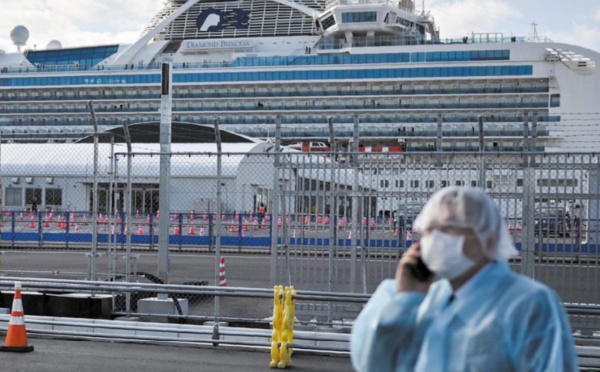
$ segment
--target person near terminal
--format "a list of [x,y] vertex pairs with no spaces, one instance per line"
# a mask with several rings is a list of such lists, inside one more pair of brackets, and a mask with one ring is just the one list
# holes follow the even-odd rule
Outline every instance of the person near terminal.
[[493,370],[502,371],[577,371],[577,360],[571,331],[565,311],[554,292],[543,284],[511,271],[507,260],[517,254],[499,209],[490,197],[479,189],[464,187],[451,187],[440,190],[431,197],[415,221],[414,229],[421,234],[421,242],[413,244],[398,263],[395,280],[383,280],[354,323],[351,338],[351,355],[353,367],[358,371],[473,371]]
[[262,225],[263,222],[265,217],[266,211],[266,206],[261,202],[258,208],[258,222],[259,226]]

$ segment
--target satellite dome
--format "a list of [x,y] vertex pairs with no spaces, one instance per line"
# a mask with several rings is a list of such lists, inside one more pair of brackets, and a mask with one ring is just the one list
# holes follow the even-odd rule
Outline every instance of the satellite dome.
[[46,48],[47,50],[51,50],[62,49],[62,45],[60,41],[56,40],[52,40],[47,44]]
[[10,34],[11,39],[16,46],[20,49],[20,47],[25,45],[29,37],[29,31],[25,26],[19,25],[14,28],[13,29]]

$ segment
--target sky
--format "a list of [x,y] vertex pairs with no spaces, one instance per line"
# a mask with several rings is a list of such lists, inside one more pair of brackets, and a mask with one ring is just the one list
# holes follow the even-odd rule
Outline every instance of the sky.
[[[0,24],[0,49],[10,52],[17,51],[10,39],[10,31],[17,25],[24,25],[30,30],[30,36],[26,47],[42,49],[52,40],[59,40],[64,47],[70,47],[134,42],[140,35],[153,16],[163,7],[163,0],[2,0],[2,20]],[[554,41],[575,44],[600,52],[600,0],[425,0],[425,10],[431,11],[441,32],[442,38],[454,38],[468,35],[472,32],[500,32],[507,36],[530,36],[532,22],[536,22],[539,36],[548,38]],[[422,9],[423,0],[416,0],[418,10]]]

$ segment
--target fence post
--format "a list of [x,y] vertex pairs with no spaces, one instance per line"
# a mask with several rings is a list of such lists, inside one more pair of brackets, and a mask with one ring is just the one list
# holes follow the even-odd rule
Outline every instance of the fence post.
[[[91,114],[94,132],[93,141],[93,149],[94,153],[93,166],[92,209],[93,221],[96,220],[98,213],[98,127],[95,112],[93,106],[93,102],[89,100],[89,106]],[[97,253],[97,233],[92,232],[92,242],[90,266],[91,270],[90,275],[90,281],[96,281],[97,279],[96,263]],[[69,225],[68,221],[66,225]],[[94,227],[94,222],[92,222],[92,223]]]
[[[170,60],[165,59],[162,63],[161,78],[160,134],[160,170],[159,193],[159,210],[163,211],[163,218],[159,220],[158,276],[164,284],[169,283],[170,267],[169,249],[170,211],[170,193],[171,171],[171,133],[172,111],[172,69]],[[158,294],[159,299],[166,299],[168,296]]]
[[277,220],[280,214],[279,207],[279,198],[281,195],[279,184],[280,160],[279,156],[281,148],[281,116],[278,115],[276,119],[275,147],[274,152],[273,183],[273,196],[271,214],[271,255],[270,259],[271,269],[270,282],[273,287],[277,281],[277,274],[278,270],[277,266],[279,245],[278,242],[279,228],[277,223],[273,224],[273,220]]
[[[216,194],[217,198],[216,215],[217,215],[216,222],[216,233],[215,256],[215,267],[214,278],[215,286],[218,286],[220,282],[220,259],[221,251],[220,253],[221,243],[220,239],[221,231],[221,226],[222,204],[222,186],[221,182],[222,176],[222,160],[221,139],[218,118],[214,117],[214,125],[215,141],[217,148],[217,175]],[[220,313],[220,297],[215,295],[214,302],[214,307],[215,325],[218,325],[217,321]]]
[[[333,119],[329,116],[328,122],[330,141],[330,203],[329,214],[330,216],[337,210],[336,201],[337,199],[335,183],[335,159],[336,155],[335,136],[333,123]],[[329,246],[328,269],[328,291],[333,293],[334,272],[335,238],[336,224],[330,217],[330,237]],[[333,305],[330,301],[328,304],[328,322],[331,326],[333,318]]]
[[535,276],[535,217],[534,213],[535,209],[535,171],[533,168],[534,155],[531,154],[530,142],[528,138],[528,119],[526,118],[524,124],[524,152],[523,189],[524,193],[523,198],[523,222],[522,231],[521,266],[521,273],[532,278],[536,277]]
[[16,234],[15,236],[16,230],[16,225],[15,216],[15,212],[12,212],[11,215],[11,248],[14,249],[15,240]]
[[209,246],[209,252],[213,253],[212,252],[214,247],[214,238],[213,233],[214,235],[213,222],[214,224],[213,217],[213,213],[208,213],[208,226]]
[[356,292],[357,263],[357,253],[360,248],[358,245],[359,240],[358,233],[360,225],[359,216],[358,173],[359,138],[359,123],[358,116],[354,114],[353,139],[353,145],[351,150],[352,154],[352,162],[351,166],[353,171],[352,200],[352,215],[351,232],[352,238],[350,241],[351,256],[350,269],[350,292]]
[[42,213],[40,212],[35,212],[37,213],[38,225],[38,247],[41,249],[43,245],[43,228]]
[[179,231],[178,242],[180,252],[182,250],[183,238],[184,231],[183,226],[183,215],[184,214],[180,213],[178,215],[178,225]]
[[[65,230],[65,245],[68,250],[69,247],[69,240],[70,228],[69,217],[69,213],[67,210],[65,213],[64,211]],[[93,273],[90,273],[90,280],[91,278],[91,274]]]
[[478,180],[479,186],[482,190],[486,191],[486,168],[485,149],[484,132],[484,128],[483,117],[479,116],[478,120],[479,138],[479,151]]

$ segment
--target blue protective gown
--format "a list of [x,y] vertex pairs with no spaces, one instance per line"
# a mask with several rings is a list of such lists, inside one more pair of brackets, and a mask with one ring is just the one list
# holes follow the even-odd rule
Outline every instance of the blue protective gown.
[[553,291],[544,285],[511,271],[507,263],[497,262],[489,265],[469,282],[469,292],[449,303],[452,290],[449,281],[442,279],[432,284],[427,295],[409,292],[397,293],[394,279],[383,281],[356,320],[351,334],[351,355],[354,368],[360,371],[577,371],[577,359],[570,327],[564,310]]

